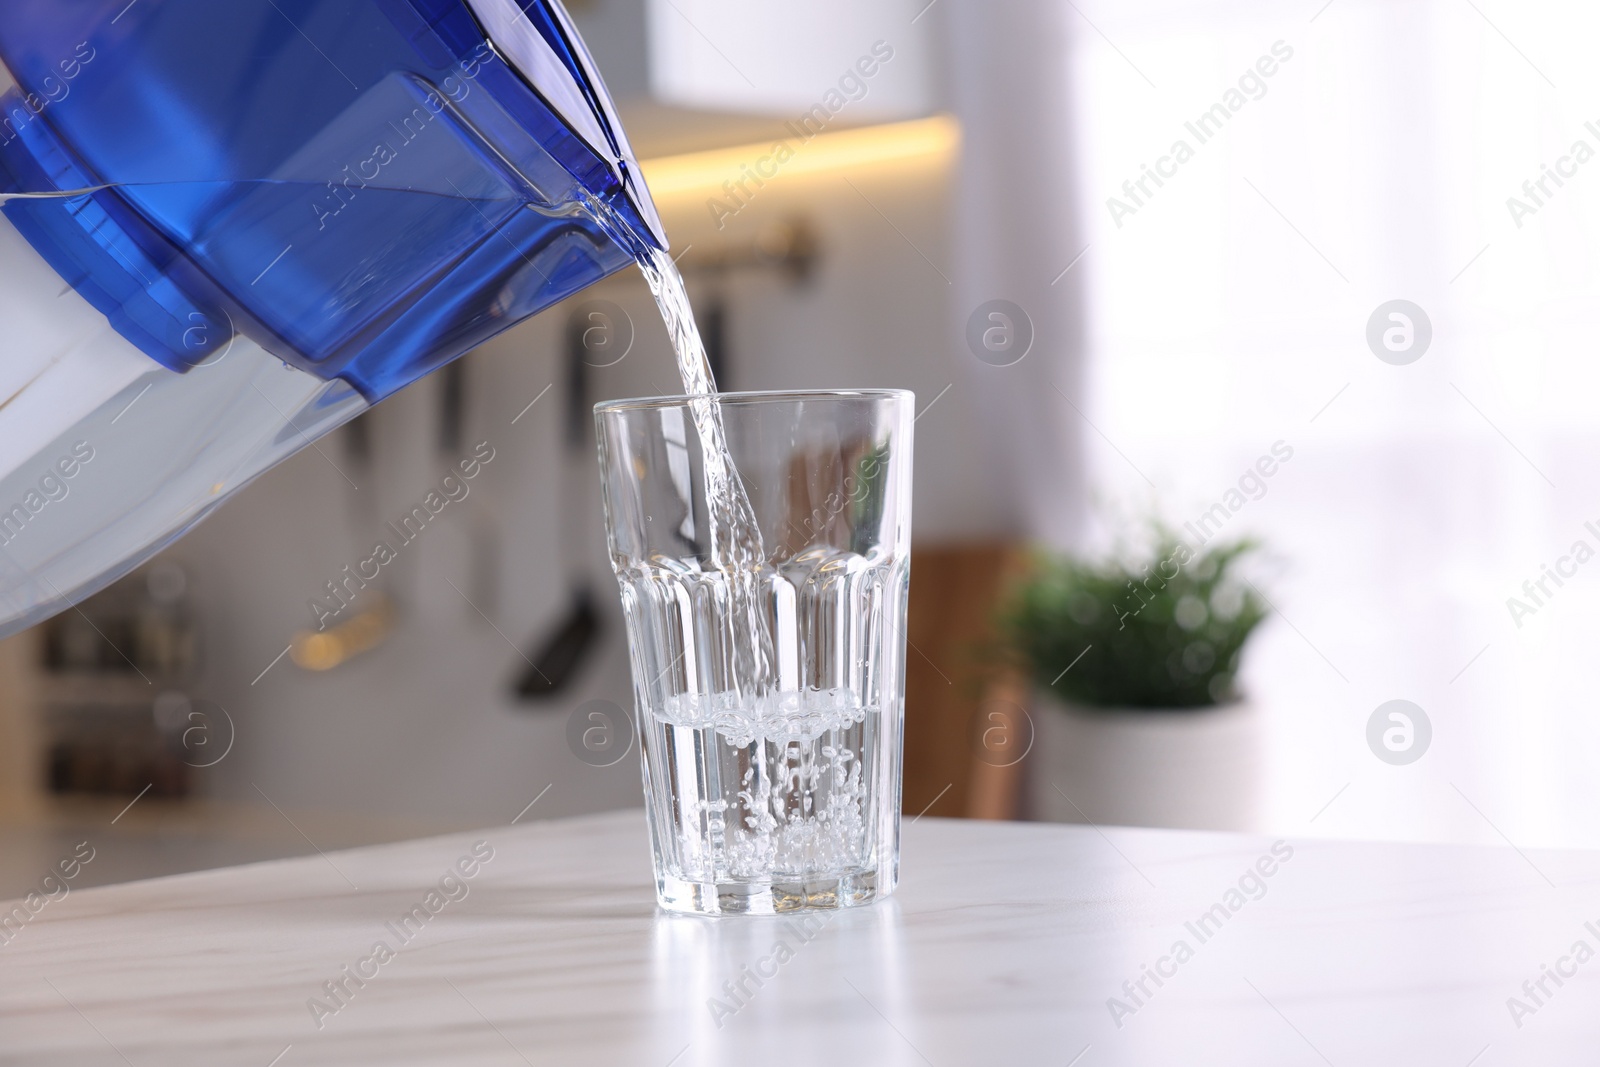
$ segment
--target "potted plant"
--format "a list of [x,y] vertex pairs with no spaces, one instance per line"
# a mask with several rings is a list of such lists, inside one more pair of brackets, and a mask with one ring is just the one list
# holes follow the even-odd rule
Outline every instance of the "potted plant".
[[1240,573],[1239,564],[1258,547],[1248,538],[1193,547],[1165,524],[1155,523],[1144,547],[1101,561],[1042,554],[1004,607],[999,630],[1035,684],[1034,744],[1028,759],[1028,805],[1032,817],[1057,821],[1250,830],[1259,789],[1261,747],[1256,713],[1238,693],[1236,679],[1244,646],[1268,610],[1262,598]]

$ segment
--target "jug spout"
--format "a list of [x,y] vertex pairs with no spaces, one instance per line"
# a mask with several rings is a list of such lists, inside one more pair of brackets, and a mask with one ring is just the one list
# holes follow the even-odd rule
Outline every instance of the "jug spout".
[[467,0],[490,42],[610,168],[612,177],[621,189],[624,209],[621,213],[633,237],[665,251],[669,243],[620,121],[589,53],[560,3],[534,4],[525,9],[513,0]]
[[668,244],[608,94],[568,16],[556,0],[169,0],[129,7],[124,0],[10,0],[0,22],[0,312],[13,340],[0,364],[0,634],[38,620],[144,561],[254,477],[355,414],[512,325]]

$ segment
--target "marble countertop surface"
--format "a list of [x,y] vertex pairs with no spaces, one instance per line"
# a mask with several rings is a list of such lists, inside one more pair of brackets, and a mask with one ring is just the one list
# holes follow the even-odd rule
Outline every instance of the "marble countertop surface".
[[60,873],[0,926],[0,1064],[286,1067],[315,1064],[606,1065],[677,1067],[766,1063],[848,1065],[1128,1064],[1417,1065],[1594,1064],[1600,1050],[1600,854],[1447,846],[1282,841],[1228,834],[923,819],[905,826],[901,890],[876,906],[800,919],[672,917],[654,909],[643,815],[637,810],[290,859],[78,891]]

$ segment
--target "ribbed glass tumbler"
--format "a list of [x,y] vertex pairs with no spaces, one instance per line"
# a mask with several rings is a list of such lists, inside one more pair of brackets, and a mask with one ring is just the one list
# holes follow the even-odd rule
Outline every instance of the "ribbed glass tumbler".
[[627,623],[647,808],[661,907],[704,914],[767,913],[864,905],[890,893],[897,884],[914,397],[904,390],[724,394],[610,402],[596,407],[609,544]]

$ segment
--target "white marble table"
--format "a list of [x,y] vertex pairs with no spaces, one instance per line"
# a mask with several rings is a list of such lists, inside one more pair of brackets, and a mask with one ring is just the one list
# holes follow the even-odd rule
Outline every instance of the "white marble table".
[[[642,815],[629,812],[292,859],[71,893],[43,907],[0,948],[0,1064],[258,1067],[318,1064],[845,1065],[1407,1065],[1592,1064],[1600,1060],[1600,960],[1570,955],[1579,941],[1600,952],[1600,853],[1310,842],[1273,845],[1268,839],[1186,832],[923,820],[906,827],[901,891],[890,902],[814,920],[809,932],[784,919],[707,919],[657,914],[652,902]],[[428,890],[480,840],[494,855],[430,900]],[[427,919],[397,930],[398,918],[418,905]],[[372,951],[378,941],[399,949],[386,961]],[[1558,986],[1541,966],[1572,972]],[[1513,1019],[1508,997],[1534,1009]]]

